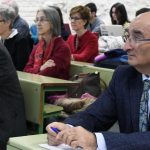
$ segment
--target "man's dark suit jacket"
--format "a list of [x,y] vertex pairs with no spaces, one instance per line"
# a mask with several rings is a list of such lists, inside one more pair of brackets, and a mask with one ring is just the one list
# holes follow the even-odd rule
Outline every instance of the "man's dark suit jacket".
[[[93,132],[101,132],[104,136],[106,142],[107,150],[150,150],[150,132],[139,132],[139,113],[140,101],[143,89],[142,74],[136,71],[133,67],[129,66],[120,66],[115,72],[108,88],[90,107],[88,107],[86,111],[80,113],[72,118],[68,118],[65,122],[72,125],[76,126],[80,125]],[[118,120],[120,131],[122,133],[103,132],[110,128]]]
[[9,138],[10,137],[25,135],[26,133],[25,113],[24,108],[24,102],[23,95],[21,91],[21,89],[17,76],[16,71],[12,62],[9,54],[5,47],[0,42],[0,150],[4,150],[6,149],[6,145]]

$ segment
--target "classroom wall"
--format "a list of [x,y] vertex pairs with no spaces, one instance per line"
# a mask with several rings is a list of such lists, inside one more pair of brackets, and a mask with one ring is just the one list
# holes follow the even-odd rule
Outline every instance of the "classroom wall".
[[32,23],[35,18],[36,10],[42,5],[46,3],[50,4],[51,5],[56,5],[60,7],[63,13],[65,22],[66,22],[70,21],[67,19],[69,18],[68,13],[72,7],[76,6],[77,5],[83,4],[83,5],[89,2],[95,2],[98,8],[98,16],[101,16],[105,23],[109,24],[110,22],[109,12],[111,5],[117,2],[121,2],[124,3],[127,9],[129,15],[129,19],[132,20],[134,17],[136,9],[137,10],[142,7],[150,7],[150,3],[149,0],[16,0],[20,8],[20,13],[22,17],[26,19],[29,23]]

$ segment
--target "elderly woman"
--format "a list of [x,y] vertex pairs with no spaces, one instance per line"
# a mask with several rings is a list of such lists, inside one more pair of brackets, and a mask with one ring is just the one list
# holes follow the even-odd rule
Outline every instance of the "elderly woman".
[[1,4],[0,7],[0,32],[1,40],[9,52],[11,56],[13,63],[16,69],[17,70],[22,71],[25,65],[26,64],[31,51],[31,46],[29,42],[29,39],[26,37],[21,36],[20,33],[18,33],[17,29],[13,29],[12,26],[15,19],[15,12],[13,8],[8,6],[8,5]]
[[71,50],[72,55],[71,56],[72,60],[80,61],[85,62],[93,62],[94,59],[97,54],[98,56],[98,37],[93,33],[92,33],[86,29],[87,26],[89,22],[90,18],[90,11],[87,7],[81,6],[75,6],[77,7],[72,8],[70,12],[71,28],[77,33],[74,35],[70,35],[67,41]]
[[60,78],[64,79],[68,79],[69,77],[69,71],[71,54],[68,46],[62,38],[61,36],[60,38],[61,30],[60,17],[56,9],[52,7],[44,6],[37,11],[36,18],[35,23],[36,21],[38,32],[38,34],[40,38],[38,45],[33,49],[31,54],[29,58],[29,60],[24,69],[25,72],[29,72],[31,73]]

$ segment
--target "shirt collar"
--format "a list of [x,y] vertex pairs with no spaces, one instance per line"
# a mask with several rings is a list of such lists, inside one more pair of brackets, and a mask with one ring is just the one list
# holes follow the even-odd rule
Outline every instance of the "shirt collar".
[[[8,36],[10,37],[7,37],[7,39],[11,39],[12,38],[16,35],[18,34],[18,33],[17,29],[12,29],[12,33]],[[1,43],[4,43],[6,39],[2,39],[0,36],[0,40],[3,42]]]
[[7,39],[13,38],[14,36],[18,34],[18,33],[17,29],[12,29],[12,32]]
[[144,74],[142,74],[142,77],[143,81],[146,80],[150,80],[150,76],[148,76]]

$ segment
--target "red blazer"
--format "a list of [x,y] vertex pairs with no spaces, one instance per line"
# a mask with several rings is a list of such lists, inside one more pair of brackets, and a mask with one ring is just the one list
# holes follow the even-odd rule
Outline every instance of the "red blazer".
[[72,55],[73,53],[74,60],[78,61],[89,62],[91,63],[98,54],[98,37],[94,34],[89,31],[86,31],[82,36],[78,38],[78,47],[76,51],[75,43],[77,36],[78,35],[70,35],[67,41],[67,44],[68,42]]
[[[71,54],[68,46],[65,42],[61,37],[59,37],[54,40],[54,46],[52,51],[46,61],[49,59],[53,59],[55,63],[57,65],[53,67],[49,67],[42,71],[39,70],[38,73],[33,67],[34,63],[34,59],[36,48],[33,49],[30,55],[28,62],[25,67],[24,70],[26,72],[38,74],[46,76],[54,77],[64,79],[68,79],[69,77],[70,62],[71,58]],[[44,57],[43,59],[45,59]],[[38,48],[38,45],[37,46]]]

